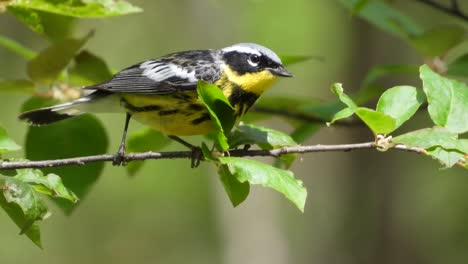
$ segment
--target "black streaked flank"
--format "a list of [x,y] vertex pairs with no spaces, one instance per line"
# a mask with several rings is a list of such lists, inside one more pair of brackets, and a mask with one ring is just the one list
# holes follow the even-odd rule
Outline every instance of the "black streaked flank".
[[203,105],[199,104],[190,104],[189,107],[190,110],[198,111],[203,110],[206,108]]
[[206,121],[211,120],[211,117],[209,113],[205,113],[203,114],[202,115],[202,116],[191,121],[193,125],[197,125],[201,123]]
[[[248,92],[244,90],[238,86],[234,86],[231,94],[228,99],[232,106],[240,105],[239,109],[243,111],[239,111],[238,115],[240,115],[246,112],[255,102],[258,98],[260,96],[256,94],[251,92]],[[244,111],[244,106],[243,107],[244,104],[246,108]]]
[[131,104],[126,100],[125,99],[121,99],[121,101],[124,107],[132,112],[144,112],[159,111],[163,108],[162,107],[158,105],[151,105],[140,107],[135,106]]
[[175,114],[179,112],[180,111],[176,109],[173,109],[169,110],[162,110],[158,112],[159,117],[160,116],[163,116]]
[[193,97],[191,95],[183,93],[175,93],[171,95],[172,97],[186,101],[189,101],[193,99]]

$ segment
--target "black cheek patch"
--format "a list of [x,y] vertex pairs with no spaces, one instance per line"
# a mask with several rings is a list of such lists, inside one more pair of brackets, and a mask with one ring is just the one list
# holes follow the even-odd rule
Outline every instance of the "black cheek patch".
[[223,55],[223,59],[225,60],[227,65],[234,71],[241,75],[242,75],[248,72],[256,72],[260,70],[255,67],[251,66],[248,62],[248,60],[249,54],[234,52],[228,52]]

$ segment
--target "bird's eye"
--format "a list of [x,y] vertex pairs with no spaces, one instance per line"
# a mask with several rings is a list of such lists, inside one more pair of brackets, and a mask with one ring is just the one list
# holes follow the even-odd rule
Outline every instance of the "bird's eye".
[[250,55],[248,61],[249,61],[249,65],[250,64],[253,66],[257,66],[260,61],[260,56],[259,56],[255,54],[251,54],[253,55]]

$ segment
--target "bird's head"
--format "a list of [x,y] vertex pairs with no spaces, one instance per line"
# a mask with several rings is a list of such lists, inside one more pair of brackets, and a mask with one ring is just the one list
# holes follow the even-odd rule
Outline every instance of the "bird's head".
[[278,77],[292,77],[293,75],[284,68],[280,58],[271,50],[263,46],[253,43],[240,43],[221,49],[222,57],[225,67],[224,72],[230,80],[248,91],[258,94],[262,93],[271,86]]

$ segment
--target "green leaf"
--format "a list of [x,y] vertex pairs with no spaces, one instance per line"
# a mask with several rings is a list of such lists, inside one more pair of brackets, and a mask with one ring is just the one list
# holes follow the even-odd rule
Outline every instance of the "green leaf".
[[[149,128],[147,128],[130,135],[127,141],[127,152],[141,152],[148,151],[152,150],[159,151],[166,146],[171,142],[166,136],[159,132]],[[144,161],[131,161],[126,167],[128,173],[133,176],[139,171],[144,163]]]
[[[27,221],[21,208],[17,204],[13,203],[8,203],[3,195],[0,195],[0,205],[7,214],[14,222],[17,226],[21,229]],[[37,223],[33,223],[24,234],[37,246],[42,249],[41,237],[40,232],[39,226]]]
[[13,15],[19,20],[25,24],[32,30],[42,35],[45,33],[45,29],[40,17],[39,12],[26,8],[18,6],[19,7],[17,7],[10,5],[8,8],[9,13]]
[[414,147],[418,147],[426,149],[436,146],[442,147],[446,149],[455,149],[463,153],[468,153],[468,146],[465,140],[459,140],[457,134],[440,127],[433,128],[427,128],[414,131],[392,138],[392,142],[409,146]]
[[375,135],[380,134],[388,134],[396,129],[396,120],[393,118],[383,113],[371,109],[360,107],[355,112],[358,117],[372,130]]
[[28,80],[3,80],[5,81],[0,81],[0,93],[21,93],[32,94],[35,90],[35,84]]
[[56,80],[60,73],[64,69],[92,35],[90,32],[88,35],[80,39],[67,39],[53,44],[44,50],[27,64],[27,70],[29,77],[35,82],[43,84],[49,84]]
[[20,234],[25,234],[37,245],[41,247],[39,230],[37,225],[35,225],[37,221],[45,219],[48,215],[47,207],[33,187],[26,183],[15,177],[4,177],[2,187],[3,193],[0,197],[0,204],[7,213],[18,226],[21,230]]
[[[359,8],[357,14],[361,17],[382,30],[386,31],[402,38],[406,38],[413,35],[418,35],[422,33],[422,28],[413,21],[410,18],[391,6],[386,1],[370,1]],[[356,12],[356,6],[363,0],[339,0],[343,5],[350,10]]]
[[3,129],[0,125],[0,154],[7,152],[14,151],[21,149],[21,147],[15,143],[12,139],[10,139],[5,129]]
[[66,38],[70,37],[74,23],[74,18],[36,10],[17,6],[9,6],[8,11],[12,14],[18,19],[24,23],[32,30],[41,35],[46,36],[55,41],[62,40]]
[[425,97],[423,92],[411,86],[396,86],[384,92],[380,98],[378,102],[376,110],[385,114],[395,119],[395,130],[399,127],[411,117],[415,114],[417,110],[424,101]]
[[461,82],[443,77],[431,70],[426,64],[420,67],[420,77],[423,82],[423,89],[426,94],[429,105],[428,110],[431,118],[435,124],[444,127],[453,132],[460,133],[464,133],[468,131],[468,86]]
[[451,167],[458,161],[463,159],[468,152],[468,139],[458,139],[458,135],[443,128],[439,128],[427,128],[414,131],[392,138],[392,143],[401,144],[411,147],[416,147],[426,149],[428,154],[437,159],[447,167]]
[[304,62],[312,59],[323,60],[322,58],[318,57],[311,56],[297,55],[284,55],[280,56],[283,66],[287,66],[290,65]]
[[23,182],[33,185],[36,191],[43,193],[49,196],[54,197],[65,199],[70,201],[74,203],[78,202],[78,197],[71,191],[66,188],[63,183],[61,179],[58,175],[54,174],[49,174],[45,176],[40,170],[34,169],[19,169],[15,177]]
[[231,174],[241,183],[248,182],[251,184],[259,184],[273,189],[281,193],[292,202],[303,212],[307,195],[307,190],[302,186],[302,181],[295,179],[293,173],[290,171],[282,170],[260,162],[258,161],[235,157],[220,157],[219,159],[222,164],[226,165]]
[[458,162],[464,160],[464,157],[466,154],[461,153],[457,151],[447,150],[441,147],[436,147],[427,149],[427,153],[434,158],[440,161],[445,167],[445,168],[449,168],[453,166]]
[[125,1],[115,0],[98,0],[76,1],[61,1],[39,0],[30,1],[28,0],[16,0],[11,2],[10,7],[19,7],[53,13],[66,16],[86,18],[91,18],[115,16],[139,12],[143,11],[140,8],[136,7]]
[[339,112],[335,113],[332,119],[327,125],[328,125],[332,124],[338,120],[346,118],[354,114],[356,110],[358,107],[355,103],[348,95],[344,93],[344,90],[341,83],[334,83],[331,89],[338,97],[341,102],[347,106],[347,108],[341,109]]
[[71,83],[78,86],[83,85],[89,85],[97,83],[102,82],[111,78],[112,74],[110,70],[103,59],[93,54],[86,50],[83,50],[74,58],[75,64],[69,71]]
[[347,118],[351,116],[355,113],[356,109],[353,109],[348,107],[341,110],[334,115],[332,119],[327,125],[330,125],[334,123],[338,120]]
[[375,98],[378,98],[384,89],[382,87],[375,85],[376,81],[386,76],[398,74],[406,74],[413,75],[419,73],[419,67],[415,65],[409,65],[403,64],[401,65],[378,65],[371,68],[367,73],[364,79],[361,84],[361,89],[357,93],[354,99],[357,104],[363,104]]
[[340,101],[344,104],[350,108],[355,110],[358,106],[355,103],[348,95],[344,93],[344,90],[341,83],[334,83],[332,87],[332,92],[333,92],[338,96]]
[[412,36],[409,40],[415,49],[420,53],[425,56],[430,57],[442,56],[447,51],[463,41],[465,32],[464,28],[458,25],[443,25],[428,30],[421,34]]
[[236,127],[228,137],[228,143],[231,148],[234,148],[241,145],[252,145],[257,144],[260,148],[268,150],[285,146],[294,146],[298,144],[288,135],[282,132],[275,130],[259,126],[248,124],[241,124]]
[[352,8],[352,13],[355,14],[359,14],[362,10],[371,0],[357,0],[354,4],[354,6]]
[[355,113],[373,132],[375,134],[387,134],[393,131],[400,126],[414,114],[422,103],[424,98],[414,87],[404,86],[395,87],[385,92],[379,100],[377,107],[377,111],[362,107],[358,107],[354,101],[349,96],[345,94],[341,84],[335,84],[332,88],[333,92],[338,95],[340,101],[349,107],[341,110],[334,115],[332,121],[327,124],[332,124],[337,120],[349,117]]
[[223,151],[229,149],[229,146],[227,140],[227,136],[231,130],[235,123],[236,119],[234,114],[234,110],[227,99],[219,88],[216,86],[203,81],[199,81],[197,87],[197,91],[199,98],[207,108],[214,123],[216,127],[217,131],[217,142]]
[[35,57],[36,53],[23,45],[17,42],[16,41],[0,35],[0,46],[1,46],[21,56],[26,59],[31,59]]
[[211,161],[217,160],[217,157],[215,157],[205,142],[202,142],[201,147],[202,152],[205,159],[206,160],[213,160]]
[[227,165],[221,164],[218,169],[218,173],[221,181],[228,196],[231,202],[234,207],[238,206],[240,204],[247,198],[250,191],[250,186],[249,182],[245,181],[246,182],[241,182],[232,174]]
[[[231,148],[237,147],[241,145],[258,145],[262,149],[269,150],[286,146],[296,146],[297,144],[292,137],[282,132],[275,130],[263,127],[253,125],[249,124],[241,124],[235,128],[228,137],[228,143]],[[278,160],[278,167],[282,167],[289,168],[294,161],[297,155],[295,154],[288,154],[286,155],[282,155]]]
[[61,103],[61,101],[56,99],[46,99],[41,97],[37,97],[33,96],[24,102],[20,108],[20,112],[25,112],[40,108],[46,107]]
[[[107,136],[104,128],[99,120],[90,115],[83,115],[46,126],[38,127],[30,127],[27,133],[25,147],[26,153],[26,157],[31,160],[55,159],[91,155],[102,154],[106,152],[108,144]],[[62,179],[64,184],[83,200],[85,196],[91,187],[97,180],[101,173],[104,166],[104,163],[93,163],[85,166],[52,168],[43,170],[45,174],[52,173],[59,175]],[[54,201],[68,214],[72,212],[74,204],[66,201],[54,199]],[[27,110],[31,109],[30,105],[38,105],[37,99],[26,103],[23,109]]]
[[449,75],[467,78],[468,76],[468,53],[464,55],[459,57],[451,63],[448,66],[447,74]]
[[55,42],[65,40],[63,39],[71,38],[76,24],[76,19],[71,17],[59,15],[51,13],[39,11],[39,15],[45,31],[44,34],[50,39]]

